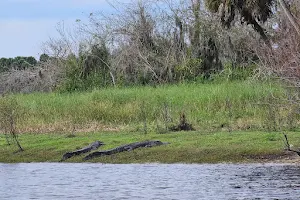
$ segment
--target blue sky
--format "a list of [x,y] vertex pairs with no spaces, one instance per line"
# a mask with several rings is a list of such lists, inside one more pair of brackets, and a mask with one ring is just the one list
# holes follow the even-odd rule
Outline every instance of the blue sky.
[[56,37],[56,26],[58,22],[64,21],[64,23],[71,26],[75,21],[77,19],[84,19],[89,13],[97,11],[104,11],[110,8],[108,4],[105,0],[0,0],[0,57],[31,56],[39,57],[42,52],[41,47],[43,42],[47,41],[49,37]]

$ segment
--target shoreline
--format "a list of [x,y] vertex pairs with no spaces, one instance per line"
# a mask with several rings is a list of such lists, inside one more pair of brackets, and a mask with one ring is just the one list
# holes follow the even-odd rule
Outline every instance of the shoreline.
[[228,162],[224,161],[215,163],[185,163],[181,162],[175,163],[169,163],[153,162],[133,163],[115,163],[87,162],[83,162],[85,161],[79,162],[51,162],[47,161],[43,162],[14,162],[12,163],[0,162],[0,164],[92,164],[113,165],[156,165],[154,164],[161,165],[249,165],[256,164],[267,165],[271,164],[280,165],[300,165],[300,157],[298,156],[287,156],[287,157],[279,159],[267,159],[263,160],[261,159],[244,161],[238,162]]
[[[180,132],[164,134],[150,133],[146,135],[136,132],[108,132],[86,133],[78,133],[73,138],[66,134],[23,134],[19,135],[19,139],[24,151],[16,153],[17,149],[16,145],[7,145],[4,137],[0,133],[0,163],[18,163],[49,162],[51,163],[60,161],[64,153],[77,150],[97,140],[104,142],[106,144],[93,152],[111,149],[121,145],[150,140],[159,140],[163,142],[169,142],[170,144],[148,148],[141,148],[131,151],[95,158],[86,162],[81,159],[89,153],[73,157],[61,163],[101,163],[120,164],[153,163],[178,164],[208,164],[231,163],[266,163],[270,162],[275,163],[300,163],[300,156],[292,152],[285,151],[283,147],[282,136],[279,132],[268,133],[257,131],[246,132],[238,131],[230,133],[226,132],[203,133],[194,131],[192,132]],[[299,139],[296,132],[289,132],[289,140],[294,144],[299,144]]]

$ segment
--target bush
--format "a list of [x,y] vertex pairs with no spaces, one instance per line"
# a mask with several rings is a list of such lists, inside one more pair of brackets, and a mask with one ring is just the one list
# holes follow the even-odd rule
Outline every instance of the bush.
[[228,81],[241,80],[245,80],[250,77],[252,77],[257,67],[256,65],[250,65],[233,67],[231,64],[226,64],[225,63],[224,68],[220,73],[214,75],[213,77],[214,81]]
[[176,79],[179,81],[188,81],[195,80],[202,72],[203,71],[202,60],[197,58],[190,58],[192,59],[188,59],[185,63],[183,63],[180,65],[176,66],[174,70],[176,75]]
[[84,52],[80,52],[78,57],[72,54],[68,56],[66,60],[63,62],[65,66],[66,72],[66,76],[65,80],[58,89],[61,91],[71,92],[72,91],[80,91],[89,90],[97,88],[105,87],[111,84],[110,70],[108,65],[109,61],[109,57],[110,55],[107,49],[104,44],[99,45],[95,44],[96,45],[91,45],[91,50]]
[[[18,146],[20,151],[24,151],[20,144],[18,140],[18,136],[16,126],[18,122],[21,118],[22,110],[20,106],[15,98],[10,96],[8,96],[0,98],[0,125],[6,135],[9,133]],[[6,136],[8,144],[10,144],[8,138]]]

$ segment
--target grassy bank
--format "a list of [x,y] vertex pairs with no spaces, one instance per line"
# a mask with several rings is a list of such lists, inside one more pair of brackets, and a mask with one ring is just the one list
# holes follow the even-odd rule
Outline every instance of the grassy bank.
[[[109,149],[121,145],[133,142],[148,140],[160,140],[164,142],[171,142],[168,145],[150,148],[137,149],[132,152],[126,152],[110,156],[106,156],[90,160],[90,162],[119,163],[141,163],[150,162],[173,163],[205,163],[228,162],[251,162],[255,161],[262,162],[262,158],[271,159],[275,159],[285,154],[284,153],[283,135],[279,133],[249,132],[234,132],[230,133],[226,132],[207,133],[197,132],[183,132],[164,134],[159,134],[151,133],[146,135],[138,133],[126,132],[119,133],[113,132],[100,132],[96,133],[81,133],[74,137],[70,137],[64,134],[26,134],[20,135],[20,141],[25,150],[24,152],[14,153],[17,149],[15,145],[8,146],[5,141],[3,135],[1,135],[0,144],[0,162],[10,163],[19,162],[55,162],[59,161],[65,152],[72,151],[89,144],[97,140],[103,141],[107,144],[98,150]],[[296,133],[289,133],[288,135],[291,143],[295,145],[300,143],[300,139]],[[66,161],[69,162],[82,162],[82,155]]]
[[[0,112],[4,114],[1,119],[2,130],[11,130],[11,124],[16,125],[15,129],[19,134],[20,143],[26,151],[17,153],[15,145],[7,145],[4,135],[0,135],[0,162],[30,162],[59,161],[64,153],[83,147],[94,141],[99,140],[107,144],[103,148],[107,149],[128,143],[153,139],[172,143],[168,145],[147,149],[141,149],[112,156],[108,156],[93,160],[93,162],[127,163],[142,162],[154,162],[173,163],[177,162],[196,163],[235,162],[244,161],[263,157],[270,158],[276,158],[283,154],[283,136],[273,130],[289,130],[297,128],[299,114],[295,113],[297,105],[284,104],[285,95],[284,91],[280,86],[268,83],[244,81],[205,84],[186,84],[152,87],[110,88],[88,92],[76,93],[49,93],[19,94],[2,97],[0,103]],[[173,133],[165,128],[178,124],[180,113],[185,113],[188,122],[192,124],[197,131]],[[297,146],[300,142],[293,131],[289,136],[291,142]],[[81,162],[82,157],[70,159],[71,162]]]
[[[213,131],[226,130],[258,130],[275,129],[279,121],[282,122],[281,127],[288,126],[292,127],[297,118],[291,113],[292,109],[285,106],[283,110],[279,110],[278,105],[274,106],[269,102],[271,94],[281,100],[284,96],[283,90],[278,86],[267,83],[252,82],[246,81],[239,81],[237,82],[229,82],[205,84],[187,84],[153,87],[148,86],[142,87],[118,88],[110,88],[88,92],[66,94],[54,93],[50,93],[20,94],[12,96],[17,102],[21,111],[17,126],[20,132],[39,133],[54,132],[52,133],[63,132],[62,133],[75,131],[80,132],[84,132],[110,130],[131,130],[141,131],[146,122],[148,131],[164,132],[164,128],[178,123],[180,113],[184,112],[189,122],[193,124],[197,130]],[[279,120],[278,114],[284,120]],[[288,115],[289,121],[286,120]]]

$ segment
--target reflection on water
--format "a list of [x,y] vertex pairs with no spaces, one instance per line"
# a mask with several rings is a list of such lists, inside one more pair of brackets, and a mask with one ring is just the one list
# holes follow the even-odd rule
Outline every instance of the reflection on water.
[[153,199],[157,200],[176,199],[184,200],[195,199],[294,199],[300,199],[300,166],[294,165],[262,164],[247,164],[237,165],[233,164],[203,165],[196,165],[174,164],[169,165],[159,164],[136,164],[122,165],[100,164],[71,164],[49,163],[33,163],[29,164],[0,164],[0,199],[14,199],[18,200],[27,199],[132,199]]

